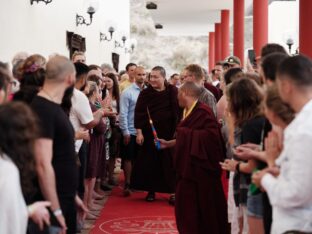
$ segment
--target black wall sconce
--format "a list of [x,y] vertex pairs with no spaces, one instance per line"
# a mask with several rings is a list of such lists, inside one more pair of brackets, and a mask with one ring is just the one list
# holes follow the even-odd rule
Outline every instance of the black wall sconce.
[[43,2],[46,4],[46,5],[52,2],[54,0],[30,0],[31,5],[33,5],[33,2],[38,2],[36,3]]
[[125,49],[125,53],[133,53],[135,46],[134,44],[131,44],[130,49],[126,48]]
[[91,6],[89,6],[87,12],[89,14],[90,20],[88,24],[86,20],[83,16],[76,14],[76,26],[82,25],[86,25],[87,26],[91,25],[93,17],[93,15],[96,11],[95,7]]
[[115,40],[115,48],[124,48],[125,47],[125,43],[127,39],[127,37],[126,36],[122,36],[121,41],[122,39],[122,44],[119,42]]
[[114,27],[109,27],[108,31],[110,35],[110,38],[107,38],[109,37],[105,34],[101,32],[100,33],[100,42],[103,41],[111,41],[113,37],[113,34],[115,30]]
[[286,42],[287,46],[288,44],[289,53],[291,56],[291,50],[293,43],[294,45],[294,40],[292,38],[288,38]]

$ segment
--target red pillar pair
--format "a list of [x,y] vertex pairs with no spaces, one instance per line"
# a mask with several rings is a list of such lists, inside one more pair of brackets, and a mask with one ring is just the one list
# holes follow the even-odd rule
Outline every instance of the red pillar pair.
[[[214,34],[209,33],[209,38],[212,38],[212,40],[209,39],[209,47],[212,46],[214,47],[209,49],[209,66],[210,70],[211,70],[215,62],[217,62],[225,59],[230,54],[229,49],[230,27],[229,29],[230,18],[230,14],[229,10],[222,10],[221,13],[221,23],[215,23],[215,32],[213,37],[212,35]],[[210,59],[213,58],[214,56],[214,59]]]
[[[261,49],[268,41],[268,0],[253,0],[253,45],[256,56],[261,56]],[[210,63],[210,67],[212,63],[213,51],[214,53],[214,62],[222,60],[229,56],[229,22],[230,12],[227,10],[221,10],[221,23],[215,23],[214,52],[212,47],[209,51]],[[244,4],[244,0],[234,0],[234,49],[233,54],[240,58],[243,67],[244,61]],[[305,8],[305,12],[309,12],[312,2],[311,0],[300,0],[302,1],[301,5],[307,6],[300,8]],[[308,35],[312,37],[312,31],[308,28],[308,24],[309,20],[302,20],[306,26],[306,31],[302,31],[303,34]],[[310,40],[305,40],[306,47],[301,46],[301,50],[307,51],[312,49],[308,44]],[[312,50],[310,53],[312,54]]]

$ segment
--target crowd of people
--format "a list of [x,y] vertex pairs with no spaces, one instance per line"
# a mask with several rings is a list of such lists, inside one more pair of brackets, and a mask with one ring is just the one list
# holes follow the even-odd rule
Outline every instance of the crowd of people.
[[168,206],[174,206],[177,228],[180,234],[272,234],[312,233],[312,159],[309,155],[312,139],[312,60],[304,55],[291,56],[279,44],[266,44],[254,65],[243,68],[238,57],[232,56],[216,63],[210,73],[197,64],[189,64],[180,72],[167,77],[165,68],[156,66],[150,70],[131,62],[119,73],[108,64],[88,64],[83,52],[76,51],[71,59],[55,54],[48,59],[38,54],[19,53],[13,58],[11,70],[8,64],[0,62],[0,190],[0,233],[77,233],[83,228],[86,219],[96,220],[102,207],[97,201],[103,199],[108,191],[120,183],[115,171],[117,159],[121,157],[121,167],[124,173],[123,195],[126,199],[135,191],[146,191],[146,203],[157,200],[157,193],[169,194]]

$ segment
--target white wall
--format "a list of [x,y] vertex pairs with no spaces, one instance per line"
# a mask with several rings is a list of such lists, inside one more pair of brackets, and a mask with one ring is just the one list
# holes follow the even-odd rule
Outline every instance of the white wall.
[[292,47],[292,53],[294,53],[298,46],[299,42],[298,43],[299,37],[299,1],[280,1],[272,2],[269,7],[269,42],[278,43],[286,47],[288,52],[288,46],[286,45],[286,41],[290,35],[294,41],[294,45]]
[[13,57],[17,52],[24,51],[31,53],[38,53],[47,57],[54,52],[68,56],[69,52],[66,45],[66,31],[74,32],[86,38],[86,48],[87,64],[94,64],[111,63],[111,53],[114,52],[120,54],[120,69],[124,69],[129,60],[129,54],[125,54],[124,49],[114,49],[114,39],[110,42],[100,42],[99,36],[100,32],[107,33],[107,29],[113,20],[117,26],[117,31],[123,31],[129,39],[130,21],[130,5],[129,0],[99,0],[100,3],[98,11],[93,15],[93,23],[89,26],[82,25],[76,26],[76,13],[84,16],[88,20],[89,16],[86,12],[86,0],[53,0],[53,2],[47,5],[42,2],[30,5],[30,0],[1,0],[0,7],[0,61],[10,62]]

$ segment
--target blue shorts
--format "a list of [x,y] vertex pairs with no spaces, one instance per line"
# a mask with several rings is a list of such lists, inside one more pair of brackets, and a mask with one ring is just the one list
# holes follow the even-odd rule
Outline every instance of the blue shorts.
[[262,199],[263,194],[261,193],[255,195],[251,195],[250,191],[249,193],[248,191],[247,206],[247,215],[252,217],[259,218],[263,218],[263,197]]

